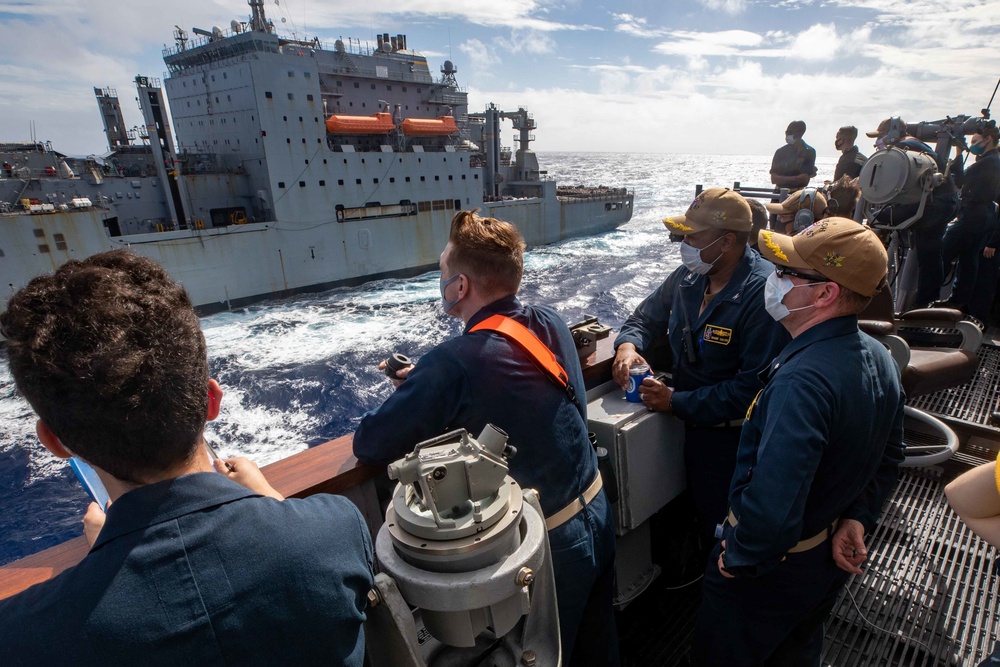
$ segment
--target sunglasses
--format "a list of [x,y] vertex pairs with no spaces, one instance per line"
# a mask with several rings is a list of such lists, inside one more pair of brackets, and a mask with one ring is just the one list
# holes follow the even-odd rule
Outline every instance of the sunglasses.
[[803,273],[787,267],[779,265],[775,265],[775,273],[779,279],[786,275],[799,278],[806,280],[820,282],[830,282],[826,277]]

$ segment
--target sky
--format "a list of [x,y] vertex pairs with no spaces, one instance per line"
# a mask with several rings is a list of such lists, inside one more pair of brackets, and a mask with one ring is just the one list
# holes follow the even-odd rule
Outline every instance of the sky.
[[[535,150],[770,155],[783,141],[787,122],[801,118],[808,124],[805,139],[823,157],[835,157],[834,134],[842,124],[859,127],[861,152],[870,152],[872,142],[862,135],[887,116],[900,115],[909,123],[963,114],[977,115],[988,102],[1000,76],[995,36],[1000,22],[1000,1],[882,0],[541,0],[265,0],[265,10],[283,35],[333,42],[339,36],[374,42],[376,33],[407,34],[408,47],[425,55],[435,76],[446,58],[457,66],[459,84],[468,90],[471,112],[493,102],[505,110],[526,106],[537,122]],[[106,145],[93,87],[117,88],[128,126],[141,124],[132,81],[137,74],[163,78],[162,48],[173,43],[173,27],[228,28],[232,19],[246,20],[250,12],[245,0],[0,0],[0,141],[25,141],[33,136],[69,154],[104,153]]]

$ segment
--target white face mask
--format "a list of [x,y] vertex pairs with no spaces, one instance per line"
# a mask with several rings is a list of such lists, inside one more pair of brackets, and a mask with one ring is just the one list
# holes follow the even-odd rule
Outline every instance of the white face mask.
[[815,282],[798,285],[793,284],[790,278],[785,276],[779,278],[776,273],[771,273],[766,280],[764,295],[765,309],[774,320],[780,322],[792,312],[812,308],[812,305],[791,309],[787,308],[782,302],[784,297],[794,288],[823,284],[819,282]]
[[796,139],[795,135],[787,134],[785,138],[786,142],[786,143],[790,145],[795,143]]
[[709,263],[703,261],[701,257],[701,252],[705,249],[707,249],[725,237],[720,237],[700,250],[683,241],[680,248],[682,262],[687,269],[692,272],[700,275],[704,275],[708,273],[721,256],[717,257],[713,262]]

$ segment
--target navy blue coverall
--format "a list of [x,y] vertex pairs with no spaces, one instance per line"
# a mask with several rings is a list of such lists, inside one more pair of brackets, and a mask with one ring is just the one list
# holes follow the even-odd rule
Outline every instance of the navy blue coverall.
[[819,664],[824,622],[849,574],[834,563],[830,539],[805,552],[787,553],[798,542],[817,535],[840,518],[858,520],[869,534],[897,478],[897,468],[903,457],[903,395],[897,367],[883,345],[859,331],[857,316],[845,316],[822,322],[802,332],[772,361],[766,386],[756,400],[742,432],[729,503],[738,525],[727,523],[724,532],[727,570],[737,578],[725,579],[718,569],[719,544],[715,549],[703,582],[703,598],[695,636],[695,664],[706,665]]
[[[996,200],[1000,197],[1000,153],[993,149],[978,157],[961,178],[961,201],[956,222],[945,232],[943,244],[943,259],[946,266],[957,257],[958,263],[950,302],[967,306],[973,299],[973,288],[975,284],[983,250],[991,240],[996,230],[997,218]],[[971,313],[985,320],[989,311]]]
[[[384,466],[411,451],[416,444],[450,430],[464,427],[475,438],[488,422],[504,430],[518,453],[510,461],[510,475],[524,488],[537,489],[544,514],[550,517],[581,495],[597,476],[597,458],[588,437],[584,379],[572,336],[566,324],[552,308],[525,306],[510,296],[483,307],[468,322],[463,335],[447,340],[423,355],[403,383],[379,408],[365,415],[354,435],[353,447],[356,458],[365,463]],[[611,509],[603,488],[582,512],[549,533],[556,583],[564,664],[617,664],[617,639],[612,612],[615,537]],[[581,401],[578,409],[564,391],[543,374],[523,351],[503,335],[488,330],[469,333],[469,329],[494,314],[509,316],[531,330],[556,355]],[[579,645],[572,662],[574,643]]]
[[[633,343],[638,351],[645,350],[668,333],[674,363],[672,413],[685,422],[685,460],[688,484],[698,515],[701,535],[711,543],[716,525],[725,517],[730,482],[735,464],[741,422],[752,399],[763,385],[758,375],[790,339],[787,331],[766,313],[763,302],[764,285],[774,266],[748,247],[727,284],[701,312],[701,306],[709,278],[680,267],[638,307],[623,325],[614,345]],[[685,344],[684,328],[690,328],[688,340],[694,347]]]

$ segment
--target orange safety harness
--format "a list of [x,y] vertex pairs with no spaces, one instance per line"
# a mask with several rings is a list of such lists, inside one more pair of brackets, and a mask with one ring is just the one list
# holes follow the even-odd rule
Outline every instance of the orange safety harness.
[[529,329],[515,320],[500,314],[494,314],[472,327],[468,333],[485,330],[497,332],[514,342],[548,378],[563,389],[572,403],[582,412],[582,408],[576,396],[574,387],[569,381],[568,375],[551,350]]

